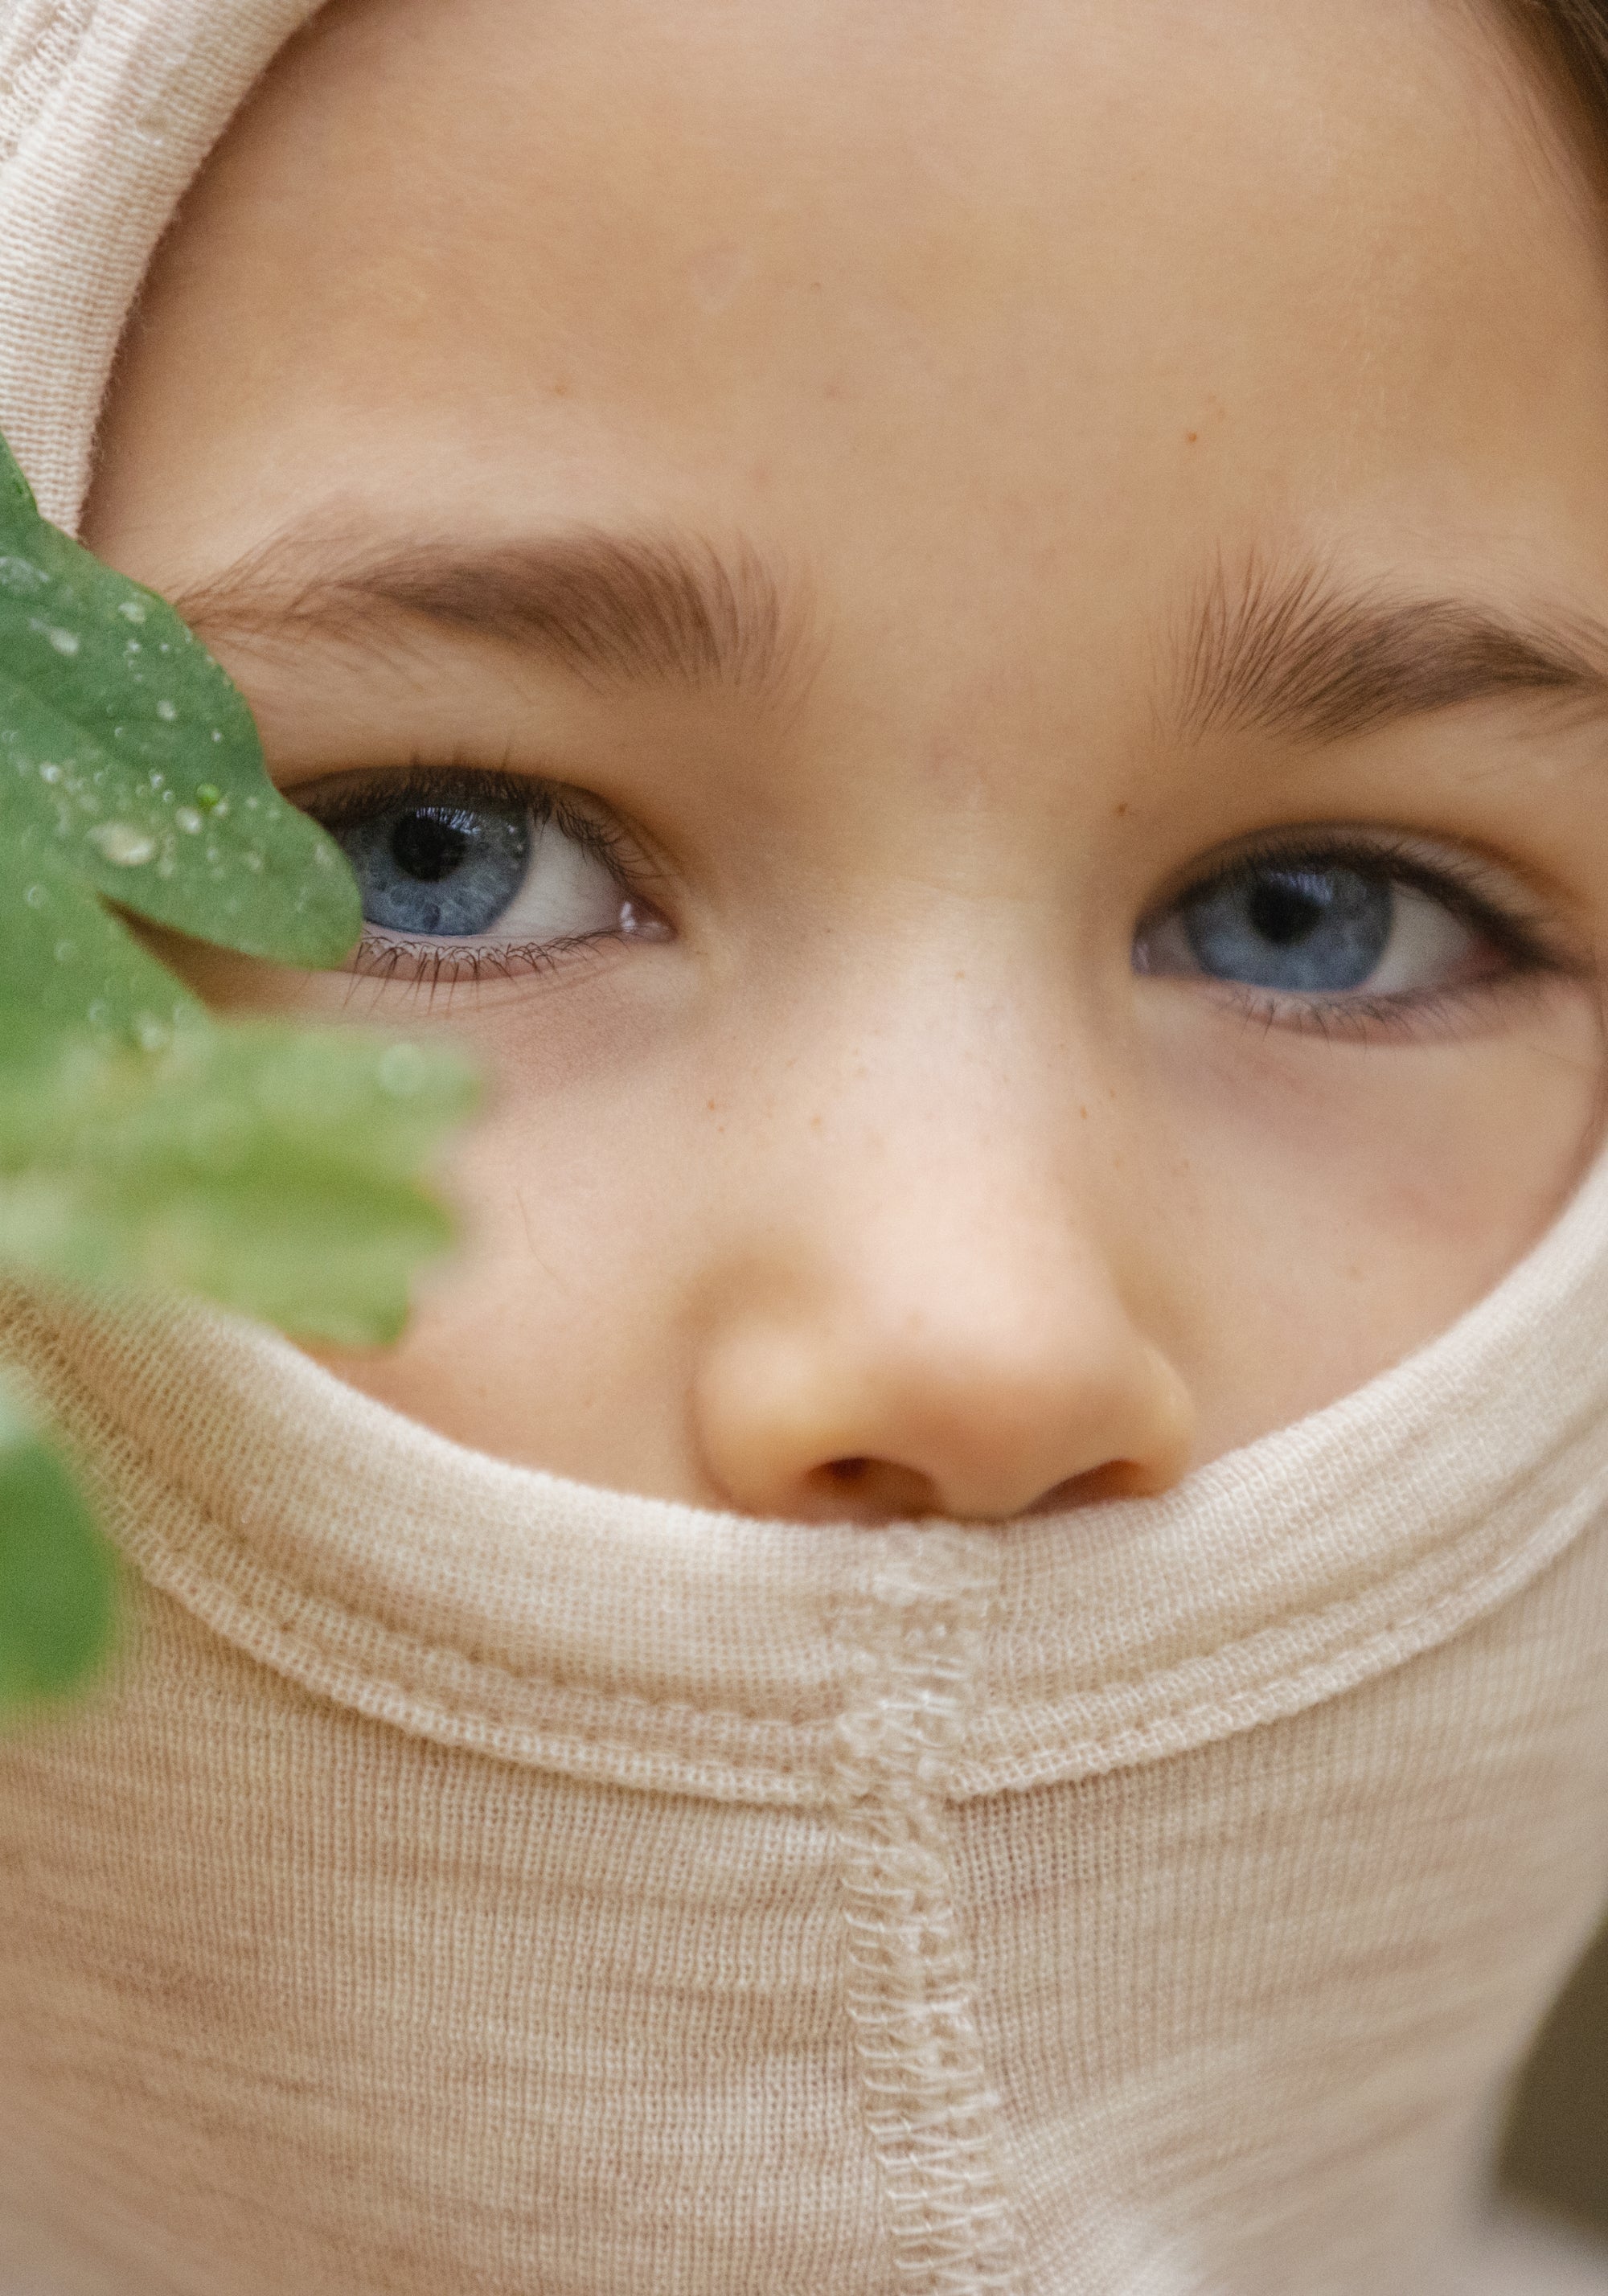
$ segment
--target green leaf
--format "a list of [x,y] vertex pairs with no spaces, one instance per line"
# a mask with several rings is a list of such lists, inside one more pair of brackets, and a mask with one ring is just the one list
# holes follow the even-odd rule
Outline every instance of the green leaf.
[[24,478],[0,441],[0,810],[8,857],[29,882],[67,873],[134,914],[225,947],[300,966],[335,964],[357,941],[362,923],[356,887],[337,848],[316,824],[277,795],[267,780],[251,715],[231,681],[163,599],[114,572],[39,516]]
[[106,903],[234,948],[315,966],[340,961],[362,922],[356,885],[339,848],[272,789],[247,705],[166,603],[107,569],[39,517],[25,481],[0,440],[0,1269],[98,1289],[197,1292],[300,1334],[357,1344],[396,1336],[405,1317],[408,1276],[450,1238],[446,1215],[417,1185],[419,1168],[473,1098],[462,1062],[357,1033],[216,1022]]
[[[469,1070],[457,1059],[366,1034],[258,1023],[219,1025],[138,939],[129,915],[250,955],[314,968],[340,963],[362,926],[356,882],[333,841],[272,789],[247,705],[171,609],[41,520],[22,476],[0,440],[0,1273],[107,1295],[198,1293],[303,1335],[355,1346],[397,1336],[415,1267],[450,1240],[447,1216],[417,1183],[421,1168],[475,1097]],[[95,1660],[109,1634],[112,1581],[108,1554],[58,1454],[0,1394],[0,1710],[69,1685]]]
[[417,1168],[473,1105],[475,1081],[466,1062],[365,1033],[257,1024],[182,1033],[164,1054],[146,1057],[82,1045],[39,1046],[34,1064],[0,1100],[0,1266],[91,1289],[197,1293],[307,1337],[354,1346],[394,1340],[405,1322],[409,1279],[419,1263],[451,1241],[448,1218],[415,1184]]
[[0,1389],[0,1713],[76,1686],[106,1653],[111,1634],[114,1586],[112,1560],[60,1454],[33,1428],[9,1394]]

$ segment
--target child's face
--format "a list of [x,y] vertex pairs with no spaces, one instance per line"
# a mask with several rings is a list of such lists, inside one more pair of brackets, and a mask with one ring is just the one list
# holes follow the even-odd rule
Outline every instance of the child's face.
[[[353,975],[291,982],[295,1004],[469,1038],[496,1082],[459,1178],[472,1242],[397,1356],[343,1367],[362,1384],[475,1445],[595,1481],[793,1517],[941,1511],[980,1517],[1144,1487],[1333,1398],[1430,1335],[1489,1286],[1551,1218],[1591,1148],[1601,1071],[1596,976],[1608,947],[1608,298],[1577,185],[1497,21],[1388,0],[365,0],[336,9],[232,131],[160,264],[113,394],[90,541],[190,608],[257,708],[275,774],[345,839],[377,920]],[[214,994],[262,1001],[261,980],[207,959]]]

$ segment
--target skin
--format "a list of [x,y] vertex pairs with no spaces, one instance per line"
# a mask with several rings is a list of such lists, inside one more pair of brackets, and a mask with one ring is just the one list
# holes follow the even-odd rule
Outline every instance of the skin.
[[[1394,1],[980,0],[784,0],[736,15],[720,0],[357,0],[287,51],[223,141],[162,251],[118,369],[85,533],[104,557],[192,607],[258,714],[275,775],[296,794],[422,760],[551,777],[622,825],[646,931],[450,987],[375,968],[300,980],[183,951],[209,995],[461,1037],[493,1078],[492,1107],[453,1169],[468,1237],[396,1352],[339,1363],[343,1376],[469,1444],[591,1481],[772,1516],[988,1518],[1148,1488],[1338,1397],[1443,1329],[1526,1250],[1574,1187],[1597,1136],[1608,861],[1602,693],[1497,695],[1317,738],[1287,726],[1189,722],[1177,691],[1202,598],[1316,563],[1343,592],[1467,600],[1544,628],[1582,627],[1608,590],[1608,299],[1579,170],[1543,90],[1494,17]],[[1226,844],[1333,824],[1469,865],[1546,940],[1550,970],[1505,965],[1387,1012],[1293,1012],[1207,979],[1135,969],[1135,934]],[[772,567],[788,641],[774,676],[628,682],[575,675],[542,650],[402,615],[380,630],[283,607],[332,552],[582,531],[688,533]],[[255,558],[267,603],[226,605],[220,578]]]

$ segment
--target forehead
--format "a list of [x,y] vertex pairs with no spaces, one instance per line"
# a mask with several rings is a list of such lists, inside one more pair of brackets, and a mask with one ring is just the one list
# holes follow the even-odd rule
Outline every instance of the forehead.
[[180,492],[292,512],[321,491],[394,494],[400,467],[418,516],[598,515],[650,505],[790,521],[821,550],[849,533],[904,555],[1007,518],[1026,553],[1078,545],[1106,559],[1220,537],[1228,512],[1451,532],[1596,529],[1608,497],[1598,405],[1608,366],[1608,303],[1584,206],[1498,21],[1444,0],[776,0],[746,10],[712,0],[364,0],[334,8],[280,64],[183,220],[151,301],[174,345],[168,420],[185,432]]

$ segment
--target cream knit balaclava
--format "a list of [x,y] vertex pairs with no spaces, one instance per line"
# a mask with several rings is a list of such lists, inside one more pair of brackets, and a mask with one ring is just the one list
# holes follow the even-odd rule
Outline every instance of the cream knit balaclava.
[[[1608,1890],[1608,1167],[1525,1264],[1446,1337],[1349,1399],[1193,1477],[1177,1494],[987,1530],[931,1524],[874,1532],[760,1523],[595,1491],[469,1454],[350,1392],[284,1344],[215,1318],[108,1325],[13,1301],[3,1343],[74,1433],[132,1569],[132,1643],[118,1677],[90,1704],[0,1739],[0,2287],[12,2296],[1418,2296],[1452,2288],[1502,2089]],[[152,244],[208,144],[308,0],[0,0],[0,422],[53,517],[75,520],[108,363]]]

